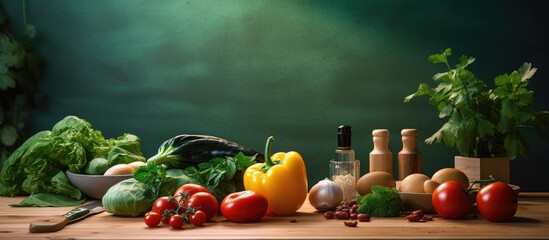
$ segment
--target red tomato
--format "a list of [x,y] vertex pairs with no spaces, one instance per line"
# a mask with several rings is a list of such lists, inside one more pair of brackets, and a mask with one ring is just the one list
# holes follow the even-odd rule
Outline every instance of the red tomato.
[[150,212],[149,212],[145,215],[144,220],[147,226],[152,227],[158,226],[161,221],[162,217],[163,216],[153,211],[152,211]]
[[205,224],[206,220],[206,215],[203,211],[199,210],[197,210],[190,218],[190,220],[191,224],[198,227],[198,226],[202,226]]
[[204,212],[206,215],[206,220],[208,220],[216,216],[219,208],[219,205],[217,200],[211,193],[205,192],[200,192],[193,194],[188,200],[186,205],[191,208],[195,208],[196,210],[200,210]]
[[494,222],[502,222],[507,221],[512,219],[515,214],[517,210],[518,200],[518,194],[507,184],[500,182],[496,182],[488,185],[482,188],[478,193],[476,198],[477,206],[478,211],[480,215],[489,221]]
[[170,197],[165,196],[161,197],[160,197],[154,202],[152,210],[153,211],[161,215],[163,215],[166,211],[167,210],[176,210],[178,207],[178,203],[173,198],[171,202],[169,198]]
[[174,229],[181,229],[184,224],[184,220],[182,216],[180,215],[174,215],[170,217],[169,223],[170,227]]
[[444,218],[451,219],[455,219],[460,218],[464,216],[470,212],[472,208],[472,204],[463,189],[461,183],[454,181],[447,181],[438,186],[435,190],[432,195],[432,203],[434,208],[439,215]]
[[210,193],[208,189],[200,185],[196,184],[188,183],[190,184],[185,184],[180,187],[175,191],[174,196],[179,202],[181,199],[182,194],[187,191],[188,193],[187,199],[194,194],[200,192],[205,192]]
[[220,209],[223,216],[232,222],[244,223],[251,222],[256,222],[260,220],[264,217],[267,211],[268,203],[267,199],[262,195],[252,191],[248,190],[230,194],[225,197],[222,201]]

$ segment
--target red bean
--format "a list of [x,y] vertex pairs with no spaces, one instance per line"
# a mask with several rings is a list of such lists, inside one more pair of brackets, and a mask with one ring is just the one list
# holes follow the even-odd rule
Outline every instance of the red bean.
[[335,218],[337,219],[341,219],[341,220],[345,219],[349,219],[350,217],[349,213],[348,212],[340,211],[336,211],[335,214]]
[[356,221],[344,221],[344,225],[348,227],[356,227],[358,224],[358,222]]
[[361,222],[369,222],[371,219],[371,217],[367,214],[358,214],[357,219]]
[[324,213],[324,218],[329,219],[333,219],[335,216],[335,212],[333,211],[328,211]]

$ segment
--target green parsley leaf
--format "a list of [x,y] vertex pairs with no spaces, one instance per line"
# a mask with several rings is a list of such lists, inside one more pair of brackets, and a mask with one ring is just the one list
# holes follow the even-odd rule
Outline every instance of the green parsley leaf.
[[151,164],[139,167],[132,173],[134,179],[140,182],[145,184],[146,189],[144,193],[145,198],[150,199],[155,199],[159,196],[160,192],[160,187],[166,176],[166,170],[161,166],[157,166]]
[[[243,190],[242,183],[242,174],[246,169],[248,167],[255,163],[255,156],[246,156],[240,152],[235,157],[228,156],[224,158],[214,158],[207,162],[198,165],[198,169],[194,167],[187,167],[183,172],[195,183],[201,185],[209,189],[219,201],[221,200],[227,195],[238,190]],[[239,177],[235,181],[235,176]]]

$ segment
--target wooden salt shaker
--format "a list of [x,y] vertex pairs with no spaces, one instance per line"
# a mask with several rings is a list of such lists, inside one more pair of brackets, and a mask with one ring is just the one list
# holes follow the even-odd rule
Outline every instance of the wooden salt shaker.
[[417,149],[418,129],[403,129],[401,132],[402,138],[403,148],[398,154],[398,179],[403,180],[407,176],[414,173],[422,173],[422,154]]
[[386,129],[377,129],[372,132],[373,137],[374,149],[370,152],[369,157],[370,157],[369,162],[370,172],[379,171],[384,171],[392,175],[393,175],[393,154],[389,151],[388,147],[389,139],[389,131]]

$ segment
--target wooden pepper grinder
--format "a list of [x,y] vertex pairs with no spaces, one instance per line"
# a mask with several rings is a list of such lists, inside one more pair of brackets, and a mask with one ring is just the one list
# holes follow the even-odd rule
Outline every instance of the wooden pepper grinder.
[[373,138],[374,148],[369,155],[370,159],[369,160],[370,172],[379,171],[384,171],[392,175],[393,175],[393,154],[389,151],[388,147],[389,139],[389,131],[386,129],[377,129],[372,131]]
[[422,154],[417,149],[417,143],[418,133],[417,129],[403,129],[401,132],[402,138],[403,148],[398,154],[398,179],[403,180],[407,176],[414,173],[422,173]]

